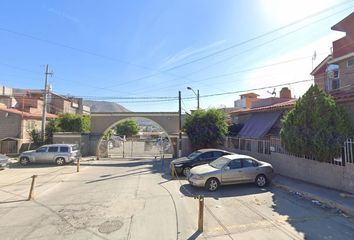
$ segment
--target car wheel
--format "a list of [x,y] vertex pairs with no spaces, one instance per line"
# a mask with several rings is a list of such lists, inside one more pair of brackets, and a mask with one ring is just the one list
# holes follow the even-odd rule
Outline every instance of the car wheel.
[[190,167],[185,167],[183,170],[183,174],[186,178],[187,177],[190,175]]
[[56,164],[59,166],[61,166],[65,164],[65,159],[62,157],[60,157],[56,159]]
[[214,178],[209,178],[211,179],[208,179],[205,186],[207,190],[212,191],[216,191],[219,187],[220,183],[219,183],[218,179]]
[[24,166],[27,165],[28,165],[29,161],[29,158],[25,157],[21,157],[23,158],[20,158],[20,164]]
[[258,175],[256,178],[255,182],[258,187],[264,187],[267,183],[268,182],[266,176],[264,175]]

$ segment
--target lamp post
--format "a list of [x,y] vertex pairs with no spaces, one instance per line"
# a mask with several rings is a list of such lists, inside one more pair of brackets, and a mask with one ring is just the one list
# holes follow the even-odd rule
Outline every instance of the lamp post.
[[187,87],[187,91],[188,90],[194,91],[192,92],[196,95],[197,99],[197,108],[199,111],[200,107],[200,103],[199,105],[200,101],[199,89],[197,90],[197,94],[191,87]]

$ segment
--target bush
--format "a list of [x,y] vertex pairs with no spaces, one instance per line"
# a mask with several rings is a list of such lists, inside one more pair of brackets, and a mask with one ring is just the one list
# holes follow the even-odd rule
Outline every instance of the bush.
[[60,114],[58,118],[49,120],[49,121],[46,127],[46,142],[48,143],[52,143],[53,133],[58,132],[74,132],[85,133],[90,132],[91,119],[89,115],[85,115],[73,114],[66,113],[64,114]]
[[226,117],[224,112],[220,110],[214,109],[210,109],[206,111],[204,110],[198,110],[187,116],[186,121],[184,128],[192,144],[196,148],[200,148],[213,147],[223,142],[224,138],[228,131],[228,127],[226,121]]
[[313,157],[319,161],[330,161],[334,158],[339,157],[341,153],[341,148],[346,138],[352,134],[353,130],[351,124],[347,115],[343,109],[337,105],[333,98],[321,90],[316,85],[310,87],[308,91],[298,100],[295,106],[282,120],[283,126],[280,133],[283,145],[288,152],[298,155]]

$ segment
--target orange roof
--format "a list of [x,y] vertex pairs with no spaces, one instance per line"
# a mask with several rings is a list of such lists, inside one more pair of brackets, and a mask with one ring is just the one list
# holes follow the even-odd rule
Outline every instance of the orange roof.
[[[42,115],[41,114],[37,114],[21,111],[17,109],[11,108],[4,108],[0,107],[0,111],[5,112],[12,113],[18,115],[20,115],[27,118],[34,118],[41,119],[42,117]],[[58,116],[54,114],[47,113],[46,116],[46,118],[57,118]]]
[[282,109],[287,109],[292,108],[295,104],[297,100],[298,99],[292,99],[290,100],[285,102],[277,103],[272,105],[255,108],[249,109],[242,109],[231,112],[230,114],[234,115],[239,114],[246,114],[256,112],[257,112],[276,111]]

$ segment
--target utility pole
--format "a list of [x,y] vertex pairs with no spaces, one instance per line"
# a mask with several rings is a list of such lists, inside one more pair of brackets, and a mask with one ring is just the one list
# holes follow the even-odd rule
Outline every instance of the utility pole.
[[199,111],[200,107],[200,101],[199,88],[197,91],[197,108]]
[[46,122],[47,104],[47,100],[48,82],[48,75],[52,75],[54,73],[49,72],[48,69],[48,64],[46,64],[45,71],[45,83],[43,95],[43,108],[42,117],[41,134],[41,139],[43,144],[45,140],[45,130]]
[[182,121],[181,108],[182,110],[181,103],[181,91],[179,91],[179,139],[178,144],[179,142],[178,147],[179,147],[178,152],[178,157],[181,157],[182,155]]

